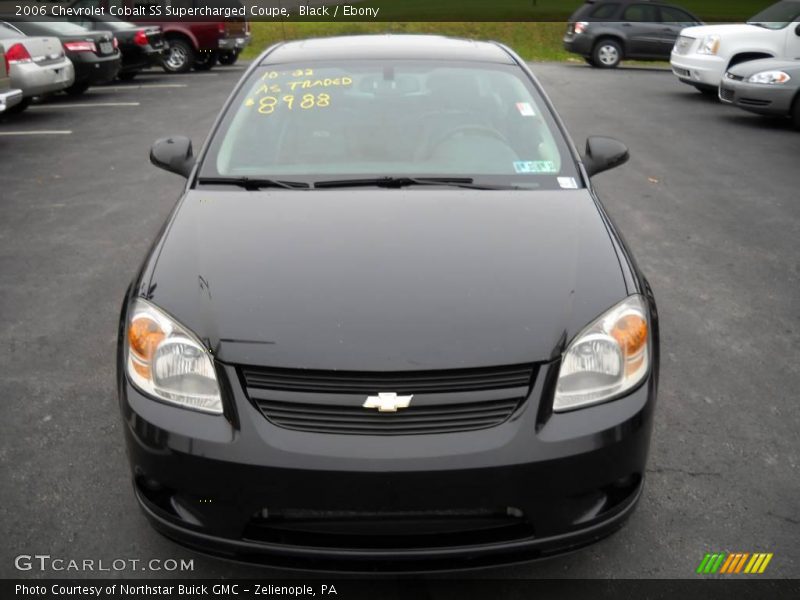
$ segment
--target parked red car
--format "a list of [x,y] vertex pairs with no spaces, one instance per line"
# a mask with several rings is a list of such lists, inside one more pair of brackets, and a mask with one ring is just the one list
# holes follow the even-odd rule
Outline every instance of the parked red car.
[[[165,0],[77,0],[70,6],[85,8],[102,7],[105,13],[129,21],[150,25],[159,25],[163,31],[168,47],[164,54],[162,65],[166,72],[183,73],[195,68],[197,70],[208,70],[218,63],[229,65],[235,63],[241,51],[249,42],[251,36],[249,22],[245,19],[210,22],[189,20],[167,20]],[[210,4],[209,0],[171,0],[170,7],[196,8]],[[213,6],[221,7],[229,4],[236,7],[241,7],[239,0],[214,0]]]

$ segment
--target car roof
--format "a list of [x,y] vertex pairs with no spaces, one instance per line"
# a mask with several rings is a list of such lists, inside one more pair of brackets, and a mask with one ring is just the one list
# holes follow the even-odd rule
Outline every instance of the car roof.
[[260,60],[261,64],[295,63],[304,61],[377,59],[463,61],[515,64],[513,57],[502,47],[495,43],[433,35],[385,34],[318,38],[286,42],[265,53]]

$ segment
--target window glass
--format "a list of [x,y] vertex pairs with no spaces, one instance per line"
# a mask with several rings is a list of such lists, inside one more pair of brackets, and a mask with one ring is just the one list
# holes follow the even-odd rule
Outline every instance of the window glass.
[[623,21],[640,22],[658,22],[657,9],[654,5],[635,4],[626,8],[622,16]]
[[614,17],[620,4],[614,3],[609,4],[602,4],[596,7],[590,15],[591,18],[596,19],[609,19]]
[[4,23],[0,23],[0,39],[10,39],[26,37],[23,34],[17,31]]
[[213,139],[201,171],[202,176],[262,177],[313,180],[363,176],[457,176],[558,188],[557,176],[577,177],[577,170],[565,141],[537,90],[517,67],[479,63],[452,64],[429,61],[348,61],[344,62],[265,67],[256,72],[237,97]]
[[800,19],[800,3],[796,0],[784,0],[767,8],[750,19],[748,23],[775,30],[784,28],[794,21]]
[[687,23],[692,24],[697,22],[695,18],[685,12],[675,8],[662,6],[660,10],[661,10],[662,21],[670,23]]

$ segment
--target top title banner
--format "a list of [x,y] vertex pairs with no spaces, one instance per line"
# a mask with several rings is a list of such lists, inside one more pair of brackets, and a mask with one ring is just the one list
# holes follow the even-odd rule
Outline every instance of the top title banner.
[[[6,14],[12,5],[18,10],[39,11],[35,14],[59,17],[79,17],[83,15],[109,15],[131,20],[201,20],[298,21],[403,22],[445,21],[456,22],[485,21],[505,22],[522,21],[567,21],[572,13],[583,4],[583,0],[299,0],[68,0],[59,2],[0,2]],[[771,0],[675,0],[672,4],[683,7],[706,22],[739,22],[744,21],[775,2]]]

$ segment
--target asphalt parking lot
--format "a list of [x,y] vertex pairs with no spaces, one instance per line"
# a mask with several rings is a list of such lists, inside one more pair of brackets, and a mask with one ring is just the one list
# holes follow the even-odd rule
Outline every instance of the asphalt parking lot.
[[[533,65],[580,146],[588,134],[612,134],[631,146],[631,163],[596,179],[598,189],[655,290],[661,316],[662,350],[660,396],[645,493],[637,511],[622,531],[589,549],[541,562],[475,572],[478,577],[691,577],[706,551],[774,552],[766,577],[800,577],[800,413],[796,388],[800,380],[800,261],[797,254],[800,235],[800,135],[782,121],[770,121],[709,101],[664,70],[632,69],[604,72],[577,65]],[[184,180],[149,166],[148,151],[154,139],[170,133],[188,134],[199,147],[221,104],[244,69],[240,65],[174,77],[152,70],[128,84],[93,89],[80,99],[58,99],[0,123],[0,390],[5,413],[0,421],[0,577],[64,575],[56,572],[17,572],[12,562],[18,554],[48,554],[69,559],[194,558],[194,572],[68,572],[69,577],[121,576],[267,577],[283,572],[219,561],[184,550],[154,533],[138,510],[131,491],[115,394],[114,356],[119,305],[131,277],[180,192]]]

